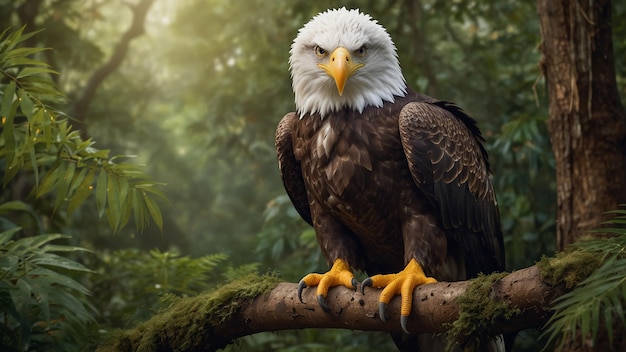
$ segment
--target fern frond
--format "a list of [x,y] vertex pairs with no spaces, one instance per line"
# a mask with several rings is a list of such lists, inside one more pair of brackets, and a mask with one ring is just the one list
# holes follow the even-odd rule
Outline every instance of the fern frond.
[[84,332],[87,326],[95,322],[96,311],[85,296],[89,294],[88,289],[69,275],[93,272],[79,263],[55,253],[66,252],[86,251],[82,248],[53,243],[68,237],[58,234],[49,234],[23,238],[15,240],[13,238],[21,229],[17,227],[0,233],[0,295],[0,313],[3,317],[3,324],[0,330],[0,341],[4,341],[5,334],[12,334],[18,337],[19,350],[26,350],[31,340],[71,340],[73,336],[68,336],[68,331]]
[[600,327],[604,326],[611,344],[614,336],[613,325],[614,319],[619,319],[622,325],[626,325],[626,318],[624,311],[623,304],[626,300],[626,239],[626,228],[621,226],[626,222],[626,210],[621,209],[612,212],[617,217],[604,223],[607,227],[601,228],[596,231],[606,234],[611,234],[615,236],[583,240],[572,245],[577,250],[593,253],[603,258],[602,264],[585,279],[577,285],[575,289],[555,300],[552,307],[555,312],[546,325],[545,336],[549,336],[548,344],[558,340],[557,349],[561,349],[567,342],[579,336],[585,339],[590,338],[595,341]]

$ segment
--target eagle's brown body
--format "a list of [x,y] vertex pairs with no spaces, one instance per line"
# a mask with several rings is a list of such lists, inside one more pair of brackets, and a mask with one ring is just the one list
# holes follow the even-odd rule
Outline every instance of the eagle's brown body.
[[[455,105],[414,92],[407,87],[391,37],[377,21],[356,9],[328,9],[314,17],[300,29],[291,46],[289,63],[297,113],[286,114],[278,125],[276,139],[279,166],[285,187],[295,207],[303,218],[314,227],[322,251],[332,266],[327,273],[309,273],[297,284],[300,301],[303,288],[316,286],[318,305],[327,312],[332,312],[326,303],[329,288],[341,285],[355,290],[358,285],[353,269],[365,270],[370,276],[361,283],[361,293],[368,286],[380,288],[378,316],[384,321],[386,307],[394,296],[401,295],[400,322],[404,334],[394,334],[394,341],[402,351],[419,349],[423,351],[443,350],[439,336],[408,334],[414,287],[439,281],[463,280],[481,272],[488,273],[504,269],[504,252],[497,205],[489,174],[489,163],[476,122]],[[489,350],[501,350],[503,346],[499,335],[485,343]]]
[[364,270],[369,274],[399,272],[412,257],[422,264],[425,272],[439,280],[462,280],[483,272],[504,270],[504,254],[497,205],[489,177],[489,166],[486,153],[481,144],[482,139],[474,121],[454,105],[410,91],[405,97],[398,97],[394,103],[386,103],[380,108],[368,107],[361,113],[347,109],[322,117],[316,115],[300,117],[295,113],[286,114],[277,128],[276,141],[279,164],[285,187],[297,210],[307,222],[314,226],[321,249],[330,263],[342,258],[354,269]]

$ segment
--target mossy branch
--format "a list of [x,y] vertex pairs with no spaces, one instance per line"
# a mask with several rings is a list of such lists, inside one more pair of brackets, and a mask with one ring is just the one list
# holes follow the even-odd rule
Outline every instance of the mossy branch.
[[[388,322],[382,322],[378,316],[378,298],[380,290],[367,288],[364,295],[341,286],[331,289],[327,301],[332,313],[326,313],[318,306],[314,289],[305,289],[303,296],[304,304],[298,301],[296,284],[282,283],[274,276],[250,276],[230,283],[214,291],[191,298],[181,299],[149,321],[127,331],[121,332],[110,341],[99,347],[99,351],[214,351],[223,347],[240,337],[264,331],[311,328],[339,328],[374,331],[401,332],[400,319],[400,298],[394,298],[388,309]],[[590,273],[580,268],[588,268],[589,262],[586,257],[577,264],[563,256],[508,274],[496,274],[460,282],[444,282],[417,287],[414,293],[414,303],[408,327],[412,333],[438,333],[453,331],[456,338],[463,343],[480,337],[485,330],[491,334],[508,333],[530,328],[541,328],[550,316],[550,301],[568,291],[563,277],[568,277],[567,287],[574,281],[581,281]],[[478,325],[482,331],[475,331]]]

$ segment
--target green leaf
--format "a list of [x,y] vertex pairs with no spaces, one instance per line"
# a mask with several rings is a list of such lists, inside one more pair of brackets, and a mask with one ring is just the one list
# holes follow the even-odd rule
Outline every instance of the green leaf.
[[38,306],[43,313],[44,318],[47,324],[51,323],[50,322],[50,316],[51,318],[50,309],[49,291],[46,287],[42,289],[36,291],[37,296]]
[[118,230],[121,220],[121,213],[120,194],[119,190],[120,188],[117,176],[109,176],[107,186],[108,212],[109,220],[115,232]]
[[[19,256],[13,255],[9,255],[5,254],[0,257],[0,284],[4,280],[10,281],[10,277],[15,277],[14,273],[17,271],[21,261]],[[0,291],[2,291],[1,285],[0,287]]]
[[32,208],[27,204],[21,201],[11,201],[0,204],[0,214],[5,214],[12,211],[23,211],[32,212]]
[[9,51],[5,54],[3,58],[5,61],[4,66],[5,68],[29,64],[33,62],[38,63],[40,62],[32,59],[29,59],[33,61],[28,61],[25,63],[19,60],[38,53],[47,49],[41,48],[22,47],[20,48],[16,48]]
[[[3,179],[3,184],[5,185],[14,177],[18,170],[13,166],[17,148],[14,124],[14,119],[17,106],[14,101],[16,85],[14,81],[11,81],[4,89],[1,109],[2,115],[0,118],[0,122],[2,123],[2,136],[4,140],[5,160],[5,173]],[[8,170],[6,167],[8,165]]]
[[95,176],[95,170],[90,170],[88,174],[84,177],[80,184],[76,189],[74,193],[71,197],[69,201],[68,208],[68,213],[73,213],[87,198],[91,193],[93,189],[92,183]]
[[31,291],[32,293],[31,287],[28,283],[24,277],[16,279],[15,288],[17,289],[10,290],[10,292],[13,304],[15,306],[16,310],[22,319],[27,319],[29,306],[30,306],[32,302]]
[[49,193],[56,184],[60,174],[62,173],[60,169],[61,163],[56,163],[45,175],[40,185],[37,190],[37,198],[39,198],[45,194]]
[[160,209],[157,204],[156,201],[144,193],[143,196],[145,203],[150,214],[155,223],[162,232],[163,229],[163,220],[162,215]]
[[605,305],[604,314],[604,321],[606,329],[609,339],[609,345],[612,345],[613,339],[613,317],[612,310],[609,305]]
[[4,231],[0,233],[0,246],[1,246],[8,242],[14,235],[22,229],[21,227],[14,227],[14,228]]
[[143,194],[140,190],[133,188],[131,191],[131,197],[136,229],[140,232],[145,228],[147,220],[146,212],[147,212],[145,203],[142,199],[142,194]]
[[14,242],[10,249],[20,252],[35,252],[39,248],[45,244],[52,241],[63,238],[69,238],[69,236],[58,234],[48,234],[44,235],[29,237],[22,238]]
[[32,101],[26,92],[22,89],[20,89],[19,92],[19,97],[18,99],[20,103],[20,107],[23,114],[30,120],[33,115],[34,107],[34,105]]
[[[27,40],[42,31],[42,30],[33,31],[23,35],[23,31],[26,26],[24,25],[18,30],[8,35],[8,37],[3,41],[2,46],[6,45],[3,51],[8,52],[14,48],[19,44]],[[3,33],[3,37],[4,35],[6,33]]]
[[57,189],[54,207],[55,211],[61,206],[66,199],[70,185],[72,179],[75,171],[75,163],[62,161],[59,167],[59,176],[61,177],[58,181],[57,185]]
[[153,182],[141,182],[135,186],[145,192],[149,193],[155,196],[159,199],[167,202],[167,198],[163,192],[154,186],[157,184]]
[[74,173],[74,175],[70,183],[70,187],[68,191],[68,197],[72,196],[78,187],[80,186],[88,171],[88,168],[82,167],[75,165],[78,167],[79,171],[78,173]]
[[49,73],[54,74],[58,74],[58,72],[54,70],[47,67],[25,67],[18,73],[17,78],[18,80],[32,75],[47,74]]
[[46,244],[43,248],[44,253],[45,252],[75,252],[79,251],[88,252],[92,252],[92,251],[86,248],[74,246],[60,245],[50,244]]
[[130,217],[132,213],[132,198],[127,196],[123,203],[122,204],[121,215],[120,224],[120,228],[122,228],[126,226],[130,219]]
[[105,171],[101,170],[98,176],[96,183],[96,203],[100,219],[104,214],[105,208],[106,208],[107,186],[107,175]]
[[15,97],[16,85],[15,81],[11,81],[5,88],[3,94],[2,105],[1,110],[2,118],[2,122],[4,125],[6,119],[10,113],[12,103]]
[[120,205],[126,203],[127,203],[127,199],[129,187],[129,184],[128,179],[124,178],[120,178],[118,181],[118,187],[119,185],[118,193],[119,203]]
[[591,309],[590,319],[591,326],[590,324],[591,330],[591,335],[593,340],[595,340],[596,339],[598,330],[600,323],[599,317],[601,304],[598,304],[598,309]]
[[37,164],[35,148],[36,138],[38,137],[34,136],[33,135],[32,143],[29,138],[28,148],[27,146],[28,150],[29,157],[31,161],[31,166],[32,170],[34,173],[35,181],[35,185],[38,186],[39,182],[39,169]]
[[[40,256],[35,258],[30,262],[33,264],[59,268],[73,271],[94,272],[83,265],[79,263],[64,257],[52,253],[48,253],[44,256]],[[48,247],[47,250],[51,250]]]
[[50,286],[55,285],[60,285],[77,291],[86,294],[89,292],[83,285],[68,276],[59,273],[53,270],[41,267],[37,267],[29,272],[30,276],[38,276],[37,281],[38,283]]

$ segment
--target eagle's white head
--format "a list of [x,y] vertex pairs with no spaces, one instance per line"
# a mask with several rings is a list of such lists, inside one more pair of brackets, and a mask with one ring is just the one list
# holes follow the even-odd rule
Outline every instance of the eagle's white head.
[[361,112],[368,106],[381,107],[384,102],[394,102],[394,96],[404,96],[406,92],[406,83],[401,71],[394,43],[386,30],[368,15],[356,10],[341,8],[328,10],[315,16],[300,30],[291,47],[289,60],[296,107],[300,115],[319,113],[323,117],[331,112],[346,108]]

